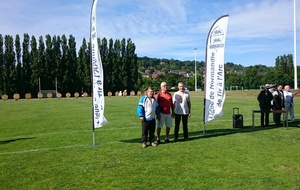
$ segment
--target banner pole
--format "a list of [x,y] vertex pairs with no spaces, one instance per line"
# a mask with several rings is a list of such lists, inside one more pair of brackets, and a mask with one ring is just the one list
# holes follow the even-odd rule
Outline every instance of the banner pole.
[[95,146],[96,145],[95,140],[95,131],[94,129],[92,133],[93,137],[93,146]]
[[[91,108],[92,112],[92,146],[95,146],[96,145],[95,140],[95,135],[94,118],[94,104],[93,95],[94,91],[93,84],[93,75],[92,58],[92,36],[90,31],[90,65],[91,79],[92,89],[91,89],[92,105],[92,110]],[[91,16],[90,21],[90,29],[92,32],[92,21],[93,13],[93,9],[95,5],[95,4],[94,0],[92,2]]]
[[[205,131],[205,105],[206,105],[205,102],[206,102],[205,100],[206,100],[204,96],[204,106],[203,106],[203,131],[201,135],[205,136],[208,135]],[[204,95],[205,96],[205,95]]]
[[205,124],[204,122],[202,135],[205,136],[209,134],[207,132],[206,134],[205,128]]
[[[92,106],[92,138],[93,142],[92,146],[96,146],[95,134],[94,119],[94,106]],[[92,101],[93,103],[93,100]]]
[[297,44],[296,46],[297,40],[297,33],[296,29],[297,31],[296,18],[296,0],[294,0],[294,53],[293,57],[294,67],[294,89],[298,89],[297,69]]

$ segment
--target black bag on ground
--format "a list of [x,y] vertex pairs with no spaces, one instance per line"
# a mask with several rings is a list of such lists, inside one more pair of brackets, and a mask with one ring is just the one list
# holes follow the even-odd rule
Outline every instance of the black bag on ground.
[[239,108],[233,108],[233,128],[242,128],[243,126],[243,115],[241,114],[239,114]]

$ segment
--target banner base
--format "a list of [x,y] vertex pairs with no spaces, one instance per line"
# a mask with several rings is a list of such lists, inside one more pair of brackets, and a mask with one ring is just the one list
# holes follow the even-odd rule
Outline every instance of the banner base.
[[205,136],[210,135],[204,131],[203,132],[203,133],[199,135]]
[[96,143],[94,144],[90,144],[90,146],[97,146],[101,145]]

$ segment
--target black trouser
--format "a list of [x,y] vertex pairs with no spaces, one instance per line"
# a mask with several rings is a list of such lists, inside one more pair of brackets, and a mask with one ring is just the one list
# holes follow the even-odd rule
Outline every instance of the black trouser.
[[155,119],[154,119],[150,121],[142,121],[142,137],[141,141],[143,142],[147,142],[147,139],[149,133],[149,140],[150,142],[154,142],[155,135],[154,137],[155,129]]
[[188,138],[188,125],[187,127],[188,121],[188,115],[183,115],[175,114],[175,122],[174,137],[176,139],[178,139],[179,128],[181,120],[182,117],[183,132],[185,140],[186,139]]
[[[270,109],[261,109],[261,126],[263,126],[268,126],[269,124],[269,115]],[[264,125],[264,121],[265,121],[265,125]]]
[[[276,124],[276,125],[280,125],[281,113],[273,113],[273,117],[274,121]],[[283,110],[281,109],[273,108],[273,110]]]

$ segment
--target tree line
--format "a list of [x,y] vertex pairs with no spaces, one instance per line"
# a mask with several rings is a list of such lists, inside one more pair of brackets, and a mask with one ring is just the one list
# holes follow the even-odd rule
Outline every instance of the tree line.
[[[293,55],[291,54],[284,55],[278,56],[274,59],[274,66],[257,65],[245,67],[239,64],[235,64],[231,62],[224,63],[225,73],[225,86],[227,90],[232,86],[236,86],[243,87],[243,89],[260,89],[261,86],[267,84],[278,84],[285,85],[287,84],[294,88],[294,70]],[[173,69],[178,69],[189,72],[194,72],[194,61],[184,61],[150,58],[144,57],[142,58],[138,58],[139,70],[142,72],[148,69],[159,70],[166,72],[165,76],[158,77],[157,79],[153,79],[145,78],[143,84],[158,86],[160,81],[164,80],[168,82],[171,86],[177,86],[176,82],[181,81],[185,82],[185,86],[194,91],[195,77],[184,77],[168,72]],[[205,61],[196,61],[197,72],[197,89],[204,89]],[[299,70],[297,66],[298,82],[299,85]]]
[[[90,60],[90,56],[89,43],[84,38],[78,52],[76,49],[76,42],[74,36],[70,35],[67,39],[66,35],[59,36],[57,35],[51,36],[46,34],[45,38],[41,35],[37,40],[35,36],[30,36],[24,33],[22,44],[19,35],[15,35],[15,39],[10,34],[3,37],[0,33],[0,94],[7,94],[10,98],[15,93],[19,93],[23,97],[28,92],[35,96],[39,90],[39,80],[41,85],[41,90],[52,90],[56,88],[56,78],[58,92],[64,94],[68,92],[72,94],[76,92],[82,93],[86,92],[91,95]],[[99,47],[102,60],[105,80],[104,81],[104,92],[122,90],[137,90],[139,86],[138,79],[137,55],[135,53],[135,44],[129,39],[116,40],[103,38],[98,40]]]
[[[55,82],[57,78],[58,92],[64,94],[68,92],[74,94],[75,92],[91,94],[90,61],[90,57],[89,42],[84,38],[78,52],[76,49],[76,41],[73,35],[52,36],[48,35],[37,38],[24,33],[22,43],[19,34],[14,37],[8,34],[3,37],[0,33],[0,94],[7,94],[10,98],[15,93],[19,93],[23,97],[28,92],[32,93],[33,97],[38,94],[40,80],[42,90],[46,90],[55,89]],[[170,87],[176,87],[179,81],[183,81],[190,90],[194,90],[195,77],[187,77],[169,72],[172,70],[181,70],[187,72],[194,72],[194,61],[182,61],[171,59],[164,59],[144,57],[137,57],[135,44],[129,39],[116,40],[103,38],[98,40],[101,57],[103,65],[104,77],[104,93],[123,90],[132,91],[145,90],[149,85],[158,88],[161,81],[166,81]],[[276,57],[274,67],[269,67],[262,65],[256,65],[247,67],[229,62],[225,64],[225,86],[243,86],[244,89],[257,89],[262,85],[268,83],[294,86],[294,75],[293,56],[290,54]],[[197,73],[197,88],[204,88],[205,61],[196,61]],[[165,72],[165,75],[160,75],[155,79],[145,77],[141,77],[140,72],[145,72],[145,70],[160,71]]]
[[[257,65],[246,67],[236,67],[236,65],[232,63],[226,63],[225,66],[226,73],[225,76],[225,83],[227,87],[232,86],[242,86],[246,89],[257,89],[261,86],[267,84],[274,84],[289,85],[294,89],[294,68],[293,57],[292,53],[287,55],[276,56],[274,63],[275,67],[267,67],[264,65]],[[297,68],[297,73],[299,77],[298,66]],[[299,79],[298,81],[299,84]]]

